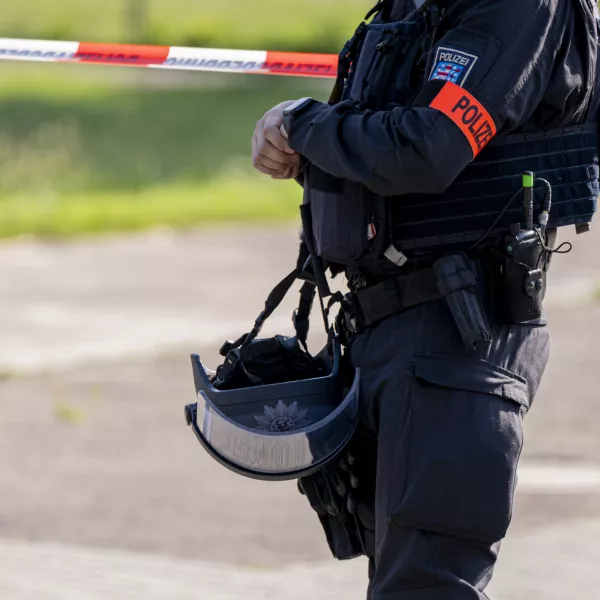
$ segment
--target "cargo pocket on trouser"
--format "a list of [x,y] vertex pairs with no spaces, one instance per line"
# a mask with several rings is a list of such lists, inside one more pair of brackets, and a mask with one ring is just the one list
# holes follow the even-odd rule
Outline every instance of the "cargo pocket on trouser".
[[490,543],[503,539],[511,520],[517,467],[523,444],[522,419],[529,406],[527,386],[524,379],[502,368],[482,360],[473,360],[441,355],[415,357],[410,390],[408,426],[405,440],[399,445],[394,467],[395,475],[403,484],[391,499],[390,521],[395,524]]

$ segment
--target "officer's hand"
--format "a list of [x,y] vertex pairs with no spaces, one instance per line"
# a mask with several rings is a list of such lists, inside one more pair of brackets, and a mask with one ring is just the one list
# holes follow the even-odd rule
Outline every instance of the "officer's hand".
[[297,177],[301,170],[300,156],[291,148],[282,132],[283,116],[283,110],[295,101],[287,101],[278,105],[266,113],[256,126],[252,140],[252,159],[254,168],[263,173],[269,175],[275,179],[289,179]]

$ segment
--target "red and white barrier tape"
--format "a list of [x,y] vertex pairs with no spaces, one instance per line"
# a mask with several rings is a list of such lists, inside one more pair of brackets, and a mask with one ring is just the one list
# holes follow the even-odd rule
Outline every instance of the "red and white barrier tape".
[[186,70],[252,74],[272,74],[279,75],[332,78],[336,76],[337,68],[337,55],[284,52],[256,51],[177,47],[50,41],[0,38],[0,60],[17,60],[47,62],[80,63],[144,67],[164,69]]

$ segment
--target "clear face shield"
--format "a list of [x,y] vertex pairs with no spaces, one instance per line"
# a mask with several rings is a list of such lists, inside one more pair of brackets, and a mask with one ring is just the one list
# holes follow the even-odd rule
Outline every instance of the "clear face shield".
[[215,390],[198,355],[191,356],[198,402],[186,407],[186,420],[200,443],[214,459],[236,473],[255,479],[280,481],[303,477],[321,468],[341,452],[355,432],[358,418],[360,371],[356,372],[352,386],[344,393],[339,378],[340,348],[336,346],[331,374],[322,377],[233,390]]

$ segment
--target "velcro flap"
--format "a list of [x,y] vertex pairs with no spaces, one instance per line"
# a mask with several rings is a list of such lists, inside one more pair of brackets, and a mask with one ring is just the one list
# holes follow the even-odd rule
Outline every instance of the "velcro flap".
[[414,371],[417,378],[434,385],[493,395],[508,399],[529,409],[529,400],[528,387],[525,379],[503,368],[481,359],[471,359],[448,355],[419,355],[414,358]]

